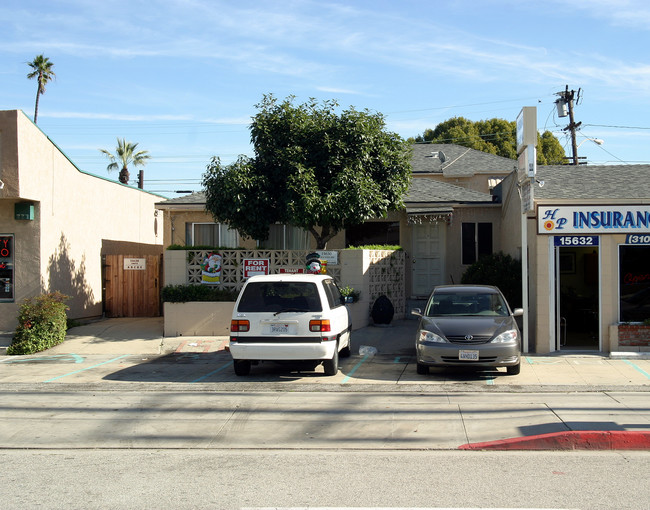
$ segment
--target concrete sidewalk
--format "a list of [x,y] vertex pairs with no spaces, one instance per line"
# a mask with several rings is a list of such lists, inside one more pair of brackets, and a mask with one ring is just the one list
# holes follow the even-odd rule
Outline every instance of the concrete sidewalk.
[[[424,387],[433,385],[496,386],[512,390],[529,388],[536,391],[548,387],[611,389],[650,390],[650,357],[632,354],[609,356],[591,352],[543,355],[529,354],[522,355],[522,370],[518,376],[506,376],[504,369],[481,372],[446,369],[431,369],[429,376],[418,375],[415,370],[414,345],[417,320],[397,320],[387,327],[368,326],[354,331],[352,337],[353,356],[347,360],[339,375],[326,380],[302,375],[292,378],[292,384],[345,384],[354,382],[360,385],[391,385]],[[99,363],[103,357],[129,356],[153,358],[171,355],[186,355],[195,359],[204,355],[218,355],[221,363],[230,359],[225,349],[228,342],[227,336],[175,337],[163,337],[163,318],[152,318],[121,318],[101,320],[70,329],[63,343],[35,356],[58,357],[66,355],[96,359]],[[256,368],[246,382],[268,383],[278,381],[278,372]],[[212,379],[216,382],[233,382],[231,370],[224,370],[222,380]]]

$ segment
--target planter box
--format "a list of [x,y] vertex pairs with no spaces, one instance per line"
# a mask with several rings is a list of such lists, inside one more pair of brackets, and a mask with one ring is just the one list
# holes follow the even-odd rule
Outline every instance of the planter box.
[[201,302],[171,303],[165,302],[164,307],[164,336],[229,336],[231,318],[235,302]]
[[650,326],[642,324],[618,324],[618,343],[619,347],[650,347]]
[[353,331],[360,329],[369,325],[371,321],[369,309],[367,302],[361,301],[345,305],[348,309],[350,316]]

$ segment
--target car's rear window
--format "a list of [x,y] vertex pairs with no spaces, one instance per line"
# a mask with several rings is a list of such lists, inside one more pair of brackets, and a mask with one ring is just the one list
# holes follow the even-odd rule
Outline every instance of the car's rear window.
[[242,293],[237,312],[269,312],[292,311],[317,312],[323,311],[316,284],[309,282],[254,282],[247,285]]
[[434,293],[428,304],[427,310],[425,315],[430,316],[452,316],[467,315],[508,316],[508,311],[507,306],[502,296],[497,293]]

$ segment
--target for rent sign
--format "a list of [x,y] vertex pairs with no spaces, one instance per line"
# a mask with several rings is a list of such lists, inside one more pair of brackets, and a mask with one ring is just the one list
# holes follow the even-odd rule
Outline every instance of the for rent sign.
[[572,234],[588,234],[592,233],[603,234],[626,233],[637,233],[650,232],[650,205],[610,206],[585,205],[583,206],[540,206],[538,210],[538,233],[559,235]]
[[244,259],[243,270],[243,278],[247,279],[252,276],[261,275],[269,275],[269,259]]

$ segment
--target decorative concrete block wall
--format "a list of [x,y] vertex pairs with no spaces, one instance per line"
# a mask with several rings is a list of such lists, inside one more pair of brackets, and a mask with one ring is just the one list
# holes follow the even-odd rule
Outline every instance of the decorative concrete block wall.
[[[341,286],[349,286],[360,292],[360,301],[347,305],[351,315],[353,330],[367,326],[371,321],[370,313],[375,300],[382,295],[386,295],[391,301],[395,310],[394,320],[405,318],[405,255],[403,251],[383,250],[335,250],[338,254],[338,264],[327,264],[327,271],[337,282]],[[239,291],[244,283],[242,267],[244,259],[268,259],[270,274],[280,273],[280,268],[291,270],[305,267],[307,251],[293,250],[221,250],[222,261],[221,286]],[[165,320],[165,335],[209,335],[208,331],[222,331],[229,327],[230,315],[225,324],[209,324],[208,318],[213,312],[209,310],[209,305],[202,303],[196,304],[197,312],[190,311],[192,303],[185,303],[184,311],[176,313],[166,302],[164,310]],[[164,285],[201,284],[201,264],[210,252],[205,250],[166,250],[164,258]],[[194,325],[197,320],[203,324],[200,328]],[[227,320],[222,314],[220,320]]]

